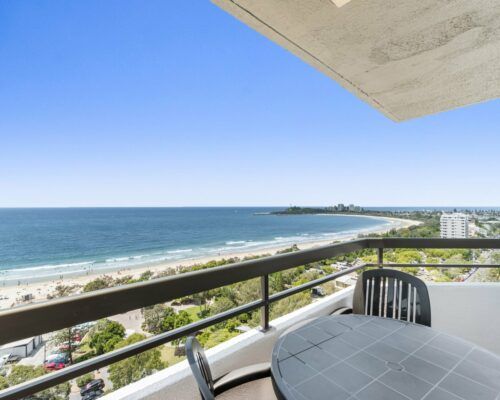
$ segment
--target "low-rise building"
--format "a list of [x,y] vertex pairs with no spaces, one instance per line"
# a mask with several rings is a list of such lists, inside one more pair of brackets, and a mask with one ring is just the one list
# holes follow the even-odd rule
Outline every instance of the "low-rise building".
[[0,346],[0,357],[9,354],[16,355],[23,358],[30,356],[33,351],[42,343],[42,336],[38,335],[27,339],[24,339],[9,343]]

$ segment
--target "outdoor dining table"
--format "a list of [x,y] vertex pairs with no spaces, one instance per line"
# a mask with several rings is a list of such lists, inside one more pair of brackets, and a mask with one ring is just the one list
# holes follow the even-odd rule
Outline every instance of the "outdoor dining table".
[[350,314],[324,317],[313,320],[305,326],[284,335],[278,340],[273,350],[271,371],[274,389],[278,398],[290,400],[322,399],[345,400],[500,400],[500,357],[474,344],[428,327],[394,319]]

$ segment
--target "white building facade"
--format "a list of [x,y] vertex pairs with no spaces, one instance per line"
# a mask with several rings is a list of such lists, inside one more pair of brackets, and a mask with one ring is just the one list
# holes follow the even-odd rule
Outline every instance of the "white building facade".
[[459,213],[445,214],[443,213],[440,219],[440,226],[441,238],[469,238],[469,223],[467,214]]

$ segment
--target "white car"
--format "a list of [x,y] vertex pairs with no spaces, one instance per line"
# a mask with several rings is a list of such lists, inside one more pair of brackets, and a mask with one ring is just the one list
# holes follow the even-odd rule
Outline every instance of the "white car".
[[18,361],[22,358],[18,355],[16,355],[11,353],[0,357],[0,367],[6,364],[13,363]]

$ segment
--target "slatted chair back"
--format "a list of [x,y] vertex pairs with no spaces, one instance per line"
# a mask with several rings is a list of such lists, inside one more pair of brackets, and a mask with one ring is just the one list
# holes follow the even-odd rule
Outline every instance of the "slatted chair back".
[[431,311],[429,295],[425,283],[421,280],[411,275],[400,271],[388,269],[376,269],[363,272],[358,280],[355,291],[353,305],[353,313],[362,314],[398,319],[425,325],[431,327]]
[[194,336],[191,336],[187,338],[185,349],[188,361],[196,381],[203,400],[215,400],[214,387],[214,382],[208,362],[202,347]]

